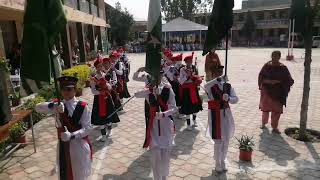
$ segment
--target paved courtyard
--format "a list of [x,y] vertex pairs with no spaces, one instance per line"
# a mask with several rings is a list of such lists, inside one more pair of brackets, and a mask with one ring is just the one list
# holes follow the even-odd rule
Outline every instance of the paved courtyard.
[[[228,154],[229,170],[226,174],[219,175],[214,172],[213,149],[213,144],[205,134],[207,123],[207,106],[204,102],[204,110],[199,115],[199,127],[191,132],[186,130],[186,123],[181,119],[175,119],[177,128],[176,145],[173,149],[169,180],[178,180],[182,179],[191,180],[238,179],[251,179],[255,180],[264,179],[301,179],[305,180],[320,179],[320,144],[303,143],[289,138],[282,131],[287,127],[295,127],[299,125],[300,108],[303,84],[303,50],[295,50],[296,61],[292,62],[283,61],[288,67],[295,81],[294,85],[288,98],[288,105],[280,121],[281,135],[271,134],[270,124],[269,129],[264,131],[259,128],[260,124],[261,114],[258,108],[259,96],[257,81],[259,71],[263,65],[268,60],[273,49],[235,49],[230,50],[229,69],[229,78],[241,101],[232,107],[236,125],[236,137],[246,134],[254,137],[256,144],[252,163],[239,162],[238,158],[239,154],[236,139],[232,139]],[[125,179],[132,180],[152,179],[152,172],[149,161],[149,153],[142,148],[145,133],[143,99],[134,99],[125,106],[125,113],[120,114],[121,122],[113,130],[112,136],[107,142],[103,143],[96,141],[99,135],[99,130],[93,130],[90,137],[94,146],[94,158],[92,166],[92,180],[110,179],[119,180]],[[57,179],[54,169],[56,157],[56,131],[53,118],[49,117],[36,125],[35,129],[37,148],[37,153],[33,153],[33,146],[28,146],[15,152],[11,158],[0,162],[0,179],[4,180],[47,179],[45,180]],[[313,56],[311,86],[308,126],[320,131],[320,49],[313,51]],[[145,54],[129,54],[133,71],[145,64]],[[129,87],[131,94],[144,87],[143,83],[130,81]],[[204,58],[197,52],[200,74],[204,74]],[[85,89],[83,99],[87,100],[91,106],[93,98],[89,89]],[[224,51],[219,51],[220,58],[224,60]],[[286,53],[286,49],[281,49],[284,58]],[[187,51],[184,55],[192,53]],[[29,139],[31,133],[27,132]]]

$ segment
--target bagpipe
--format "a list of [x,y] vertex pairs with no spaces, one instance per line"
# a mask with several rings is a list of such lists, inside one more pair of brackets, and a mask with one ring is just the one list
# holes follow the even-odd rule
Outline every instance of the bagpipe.
[[91,77],[91,79],[95,84],[95,86],[96,90],[100,92],[102,96],[103,95],[108,95],[110,94],[110,90],[108,88],[107,84],[107,80],[104,78],[98,79],[95,77]]
[[198,75],[198,71],[196,66],[189,66],[191,67],[186,67],[186,71],[189,76],[189,80],[190,79],[198,86],[200,86],[204,78],[204,76],[202,76]]

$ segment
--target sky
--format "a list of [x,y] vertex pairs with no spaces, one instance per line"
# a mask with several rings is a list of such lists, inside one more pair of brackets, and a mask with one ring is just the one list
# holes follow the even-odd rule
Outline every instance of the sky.
[[[116,2],[120,2],[121,6],[127,8],[130,13],[133,14],[135,20],[140,21],[147,20],[148,12],[148,8],[149,0],[103,0],[112,6],[114,7],[114,6]],[[235,0],[235,9],[240,9],[242,0]]]

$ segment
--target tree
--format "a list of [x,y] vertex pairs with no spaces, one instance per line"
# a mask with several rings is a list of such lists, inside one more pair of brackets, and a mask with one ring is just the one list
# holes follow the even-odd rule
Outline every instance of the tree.
[[111,9],[110,16],[111,36],[111,42],[115,42],[118,45],[123,45],[129,40],[129,36],[131,29],[132,25],[134,24],[134,20],[132,15],[130,14],[126,8],[125,7],[123,11],[121,5],[118,1],[116,4],[116,5],[115,9]]
[[206,13],[209,7],[213,4],[213,0],[161,0],[162,12],[164,15],[164,20],[167,21],[180,17],[182,17],[186,19],[191,20],[193,14],[198,13]]
[[253,38],[255,30],[256,30],[256,24],[251,11],[248,11],[247,13],[246,20],[241,30],[243,34],[248,41],[248,46],[251,46],[251,42]]
[[[296,27],[298,28],[298,32],[302,33],[304,37],[305,58],[304,63],[304,79],[303,94],[301,106],[300,118],[300,122],[299,139],[304,141],[308,139],[307,136],[307,131],[308,109],[309,104],[310,82],[311,67],[312,57],[313,31],[312,30],[316,17],[319,13],[320,4],[320,0],[303,0],[305,1],[297,0],[292,0],[292,10],[291,17],[296,19]],[[299,26],[304,28],[299,28]],[[310,3],[314,2],[314,4]]]

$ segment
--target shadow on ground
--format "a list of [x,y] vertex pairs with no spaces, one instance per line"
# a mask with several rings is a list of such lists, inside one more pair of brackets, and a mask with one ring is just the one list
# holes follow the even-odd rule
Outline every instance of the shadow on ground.
[[288,165],[288,161],[293,160],[300,155],[296,152],[287,142],[283,137],[282,135],[275,134],[270,132],[268,129],[264,129],[260,136],[259,150],[265,154],[267,156],[275,161],[278,165],[282,166],[286,166]]

